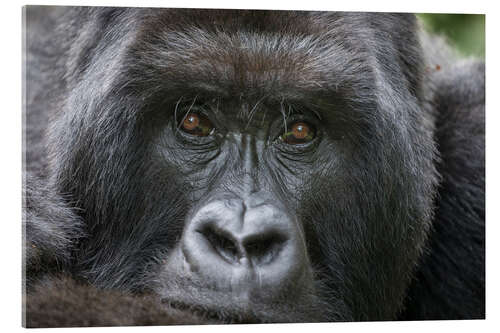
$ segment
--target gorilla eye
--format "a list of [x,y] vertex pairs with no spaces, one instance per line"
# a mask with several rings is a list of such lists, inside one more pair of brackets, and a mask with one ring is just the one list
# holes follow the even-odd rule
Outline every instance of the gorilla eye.
[[281,138],[285,143],[290,144],[298,144],[305,143],[309,142],[315,138],[315,130],[313,126],[305,122],[300,121],[292,124],[288,131],[282,134]]
[[181,122],[180,127],[183,131],[189,134],[197,136],[207,136],[213,133],[215,128],[211,121],[206,117],[200,114],[194,113],[188,113]]

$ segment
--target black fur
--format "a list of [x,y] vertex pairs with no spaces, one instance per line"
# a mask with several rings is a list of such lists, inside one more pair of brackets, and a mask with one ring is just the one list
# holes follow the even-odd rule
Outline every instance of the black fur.
[[65,277],[57,277],[37,284],[35,290],[27,295],[26,306],[26,322],[28,327],[71,327],[94,326],[129,326],[138,325],[142,326],[157,325],[208,324],[218,323],[217,321],[196,317],[194,314],[173,309],[167,309],[158,303],[156,297],[149,295],[135,296],[115,291],[108,291],[92,288]]
[[[281,322],[419,319],[484,319],[484,63],[455,60],[443,42],[421,32],[413,14],[327,13],[260,11],[25,7],[26,35],[25,203],[26,326],[91,326],[218,322]],[[257,297],[240,306],[222,293],[215,301],[204,281],[191,276],[183,280],[180,268],[172,267],[171,253],[176,253],[186,223],[197,209],[216,196],[218,188],[239,194],[246,185],[246,177],[257,180],[300,226],[306,245],[305,260],[297,264],[313,274],[310,282],[293,282],[269,302]],[[274,105],[285,117],[287,108],[313,110],[320,118],[315,149],[286,155],[272,142],[266,167],[247,171],[239,151],[195,154],[177,142],[169,129],[178,109],[215,98],[220,109],[236,109],[238,119],[264,124]],[[190,306],[174,304],[172,290],[180,290]],[[85,311],[94,306],[100,311]]]

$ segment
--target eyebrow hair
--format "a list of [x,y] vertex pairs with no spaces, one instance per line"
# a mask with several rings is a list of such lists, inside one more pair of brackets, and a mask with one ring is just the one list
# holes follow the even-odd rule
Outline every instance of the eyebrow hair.
[[299,93],[312,94],[323,91],[327,92],[336,91],[340,87],[355,86],[371,75],[372,69],[367,60],[366,52],[362,52],[343,39],[324,45],[321,36],[303,35],[299,38],[285,34],[249,32],[238,31],[231,33],[216,31],[208,33],[193,28],[180,31],[168,31],[158,32],[156,36],[131,47],[130,55],[134,60],[134,72],[149,75],[149,79],[143,78],[147,82],[153,80],[160,84],[172,85],[198,92],[222,96],[234,96],[243,93],[253,95],[262,95],[266,94],[284,96],[288,99]]

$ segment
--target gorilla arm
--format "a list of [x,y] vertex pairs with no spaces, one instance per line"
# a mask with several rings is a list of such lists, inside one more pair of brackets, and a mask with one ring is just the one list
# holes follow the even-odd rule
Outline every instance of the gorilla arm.
[[132,296],[132,295],[116,291],[102,290],[89,285],[77,282],[70,278],[64,276],[44,280],[35,286],[33,292],[26,295],[26,308],[25,327],[81,327],[104,326],[133,326],[195,324],[208,324],[212,322],[198,318],[194,314],[180,311],[175,309],[170,309],[159,303],[158,298],[151,295]]

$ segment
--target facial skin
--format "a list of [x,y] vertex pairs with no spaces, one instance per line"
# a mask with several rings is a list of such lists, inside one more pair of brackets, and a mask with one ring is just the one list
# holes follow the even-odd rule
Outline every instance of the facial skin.
[[[303,192],[307,189],[312,173],[308,171],[320,157],[323,134],[318,117],[312,112],[292,113],[286,114],[282,106],[267,107],[263,104],[250,110],[247,104],[225,103],[217,98],[197,106],[194,101],[181,106],[177,102],[174,114],[162,128],[157,144],[156,154],[172,168],[180,171],[182,183],[190,194],[189,198],[194,204],[186,218],[186,224],[179,243],[170,255],[165,268],[167,285],[161,292],[171,304],[192,303],[184,292],[177,292],[179,286],[172,286],[170,281],[185,280],[194,280],[200,289],[208,293],[208,307],[221,307],[215,300],[222,297],[231,299],[232,312],[252,313],[252,308],[259,308],[258,302],[268,306],[260,309],[264,314],[271,303],[280,304],[274,300],[288,299],[287,293],[304,294],[304,298],[312,298],[313,273],[307,253],[307,247],[303,227],[296,214]],[[217,292],[217,297],[211,294],[214,288]]]
[[[370,130],[369,123],[362,127],[363,120],[349,118],[349,105],[338,97],[329,107],[343,108],[344,117],[314,105],[279,103],[271,98],[236,102],[222,98],[214,98],[207,101],[196,98],[183,102],[181,97],[171,109],[155,121],[154,160],[160,160],[164,170],[177,170],[176,187],[184,188],[191,205],[185,219],[183,231],[160,273],[160,283],[156,290],[169,305],[183,309],[194,307],[215,313],[222,311],[227,317],[244,321],[302,321],[306,318],[349,320],[349,310],[341,300],[329,304],[317,294],[325,288],[321,272],[328,270],[320,259],[324,254],[311,255],[312,250],[321,253],[322,249],[311,245],[320,242],[322,232],[325,241],[337,238],[331,234],[343,229],[335,223],[342,220],[343,210],[350,209],[348,201],[360,200],[344,191],[334,194],[325,194],[326,189],[346,189],[357,180],[356,172],[347,167],[357,164],[356,146],[361,150],[364,138],[351,130],[363,127],[366,135]],[[328,286],[330,295],[335,294],[343,281]],[[344,240],[328,246],[332,251],[336,245],[350,247]],[[345,232],[356,234],[345,225]],[[332,202],[340,204],[337,210]],[[352,248],[351,254],[360,250]]]

